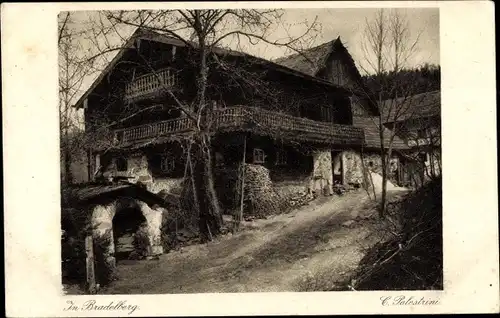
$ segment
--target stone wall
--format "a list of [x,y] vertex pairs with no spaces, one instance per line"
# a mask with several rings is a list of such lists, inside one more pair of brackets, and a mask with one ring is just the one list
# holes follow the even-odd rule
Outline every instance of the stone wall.
[[333,193],[333,188],[332,161],[331,152],[329,149],[325,151],[318,151],[313,153],[313,172],[310,189],[314,192],[330,195]]
[[[354,184],[363,185],[365,179],[363,170],[363,166],[360,153],[357,151],[349,150],[343,152],[344,183],[349,184]],[[370,171],[382,175],[382,160],[380,154],[376,153],[364,153],[363,159],[366,171]],[[400,162],[398,156],[393,156],[390,161],[389,174],[389,180],[396,182],[398,177],[397,175]]]
[[144,154],[139,152],[130,155],[126,157],[127,163],[127,171],[117,171],[116,165],[117,157],[112,158],[109,166],[105,168],[104,175],[107,178],[114,176],[130,177],[129,182],[134,183],[140,182],[146,185],[148,191],[155,193],[162,191],[180,193],[179,189],[184,178],[154,177],[149,166],[148,157]]
[[118,157],[112,157],[108,166],[104,168],[103,175],[105,178],[109,178],[113,176],[130,177],[129,181],[135,183],[140,181],[144,183],[151,182],[153,178],[148,168],[148,159],[144,154],[140,153],[136,153],[129,155],[125,158],[127,162],[127,171],[117,171],[117,165]]
[[148,168],[148,159],[145,155],[141,153],[137,153],[127,158],[127,171],[128,175],[134,177],[130,182],[136,182],[141,181],[139,182],[145,183],[152,182],[153,178]]
[[180,194],[183,180],[185,179],[181,178],[154,178],[151,182],[147,183],[146,184],[148,191],[155,193],[159,193],[161,191],[165,191],[171,193]]
[[357,185],[364,186],[365,175],[361,158],[360,153],[356,151],[349,150],[342,153],[342,161],[344,169],[344,184],[351,185]]
[[148,244],[148,256],[163,254],[163,249],[161,239],[161,226],[163,215],[168,212],[162,208],[152,208],[144,202],[132,199],[124,203],[122,200],[116,200],[110,203],[101,205],[96,205],[92,211],[91,224],[93,231],[93,237],[96,240],[106,235],[110,235],[110,239],[108,246],[104,246],[103,257],[108,264],[115,264],[115,245],[113,237],[113,218],[118,213],[126,213],[121,211],[123,207],[133,207],[139,209],[146,220],[146,232]]

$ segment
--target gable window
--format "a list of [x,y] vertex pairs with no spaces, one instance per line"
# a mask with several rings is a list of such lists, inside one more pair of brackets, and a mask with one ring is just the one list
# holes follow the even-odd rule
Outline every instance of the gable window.
[[171,155],[166,155],[168,156],[164,156],[161,160],[161,168],[162,172],[167,173],[172,173],[175,169],[175,160],[173,156]]
[[279,150],[276,155],[276,165],[281,166],[287,165],[287,159],[286,152],[283,150]]
[[115,161],[116,169],[118,171],[127,171],[128,169],[128,164],[126,158],[122,157],[117,157]]
[[265,152],[261,149],[258,148],[254,148],[253,151],[253,163],[260,164],[265,163],[265,156],[266,158]]

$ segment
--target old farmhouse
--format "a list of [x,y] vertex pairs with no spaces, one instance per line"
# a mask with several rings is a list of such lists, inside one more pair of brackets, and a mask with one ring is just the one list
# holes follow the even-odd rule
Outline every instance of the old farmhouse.
[[[302,55],[294,55],[272,62],[239,52],[216,48],[209,57],[208,86],[206,96],[209,103],[199,114],[209,123],[207,132],[211,135],[216,188],[225,214],[230,214],[241,205],[239,190],[243,186],[245,199],[245,210],[245,214],[269,213],[280,201],[293,202],[306,195],[330,195],[338,185],[360,187],[367,185],[366,168],[378,173],[381,163],[377,122],[378,107],[357,93],[362,81],[352,59],[340,40],[336,39],[309,51]],[[88,151],[90,181],[124,179],[141,187],[126,187],[129,199],[124,201],[121,188],[113,188],[109,195],[101,195],[101,186],[91,200],[79,200],[90,211],[94,225],[106,224],[95,230],[98,237],[108,230],[115,231],[122,211],[134,211],[150,241],[146,254],[158,254],[164,252],[158,241],[164,210],[161,203],[166,194],[181,194],[186,174],[186,141],[191,138],[196,122],[186,114],[179,105],[193,107],[196,94],[196,48],[181,40],[144,29],[138,29],[74,106],[84,110],[85,133],[95,141]],[[391,161],[391,179],[397,183],[405,183],[405,157],[398,154],[410,148],[397,136],[393,144],[394,155]],[[119,238],[113,232],[109,255],[117,253]],[[244,186],[239,180],[246,175]],[[262,209],[254,208],[260,204]]]

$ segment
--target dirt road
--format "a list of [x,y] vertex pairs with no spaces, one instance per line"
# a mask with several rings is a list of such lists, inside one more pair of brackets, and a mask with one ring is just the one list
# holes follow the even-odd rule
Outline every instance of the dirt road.
[[285,291],[297,291],[333,289],[346,280],[363,256],[363,251],[380,239],[379,235],[368,222],[345,224],[348,220],[374,213],[374,202],[370,201],[364,192],[360,191],[339,197],[337,196],[320,199],[289,214],[275,216],[265,220],[244,223],[245,229],[236,235],[227,235],[207,244],[190,246],[181,250],[162,255],[159,260],[124,262],[118,266],[119,280],[100,292],[107,294],[150,294],[175,293],[232,292]]

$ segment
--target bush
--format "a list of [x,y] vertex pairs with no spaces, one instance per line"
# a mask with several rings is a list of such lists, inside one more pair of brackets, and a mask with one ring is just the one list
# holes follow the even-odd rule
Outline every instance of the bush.
[[146,224],[142,224],[137,231],[134,236],[134,240],[133,243],[134,247],[134,251],[138,258],[141,259],[149,255],[150,242],[147,230],[147,226]]
[[[87,207],[63,207],[61,210],[61,223],[62,231],[61,242],[62,282],[66,284],[78,284],[83,287],[86,282],[86,257],[85,240],[87,236],[92,235],[93,231],[91,224],[91,216],[92,206]],[[95,271],[97,283],[105,285],[115,279],[115,264],[108,252],[108,248],[112,238],[111,230],[108,230],[102,237],[94,238]]]
[[436,179],[406,197],[397,207],[402,223],[401,230],[398,237],[386,242],[381,242],[374,246],[362,260],[354,280],[357,290],[418,290],[443,289],[442,220],[442,194],[441,179]]
[[90,224],[90,219],[87,214],[86,210],[74,208],[69,208],[63,207],[61,210],[61,228],[62,232],[61,239],[61,251],[62,273],[62,279],[63,283],[73,284],[75,283],[84,284],[86,277],[86,262],[85,237],[91,233]]

